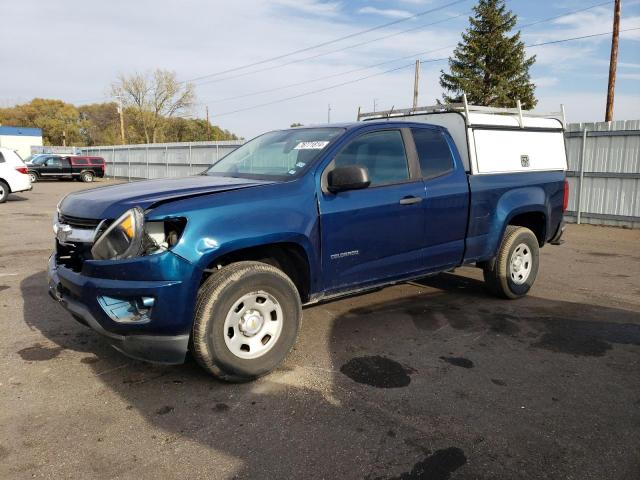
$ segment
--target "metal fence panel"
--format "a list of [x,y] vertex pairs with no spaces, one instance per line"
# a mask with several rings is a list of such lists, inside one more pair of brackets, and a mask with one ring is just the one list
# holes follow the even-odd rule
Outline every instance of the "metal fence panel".
[[143,179],[152,179],[193,175],[201,172],[220,158],[234,150],[245,142],[238,140],[236,141],[171,143],[163,144],[106,146],[85,147],[81,148],[81,153],[87,155],[94,155],[104,157],[106,164],[106,177],[126,178],[130,180]]
[[571,124],[567,125],[566,141],[569,170],[567,174],[570,188],[570,199],[566,220],[581,223],[622,226],[634,228],[640,228],[640,120],[623,121]]

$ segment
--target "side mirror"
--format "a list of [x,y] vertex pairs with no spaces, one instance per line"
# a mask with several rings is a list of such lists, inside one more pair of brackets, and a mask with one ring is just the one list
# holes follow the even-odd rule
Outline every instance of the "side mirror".
[[371,184],[367,168],[356,165],[348,165],[341,167],[337,167],[330,171],[327,178],[328,186],[328,190],[333,193],[337,193],[343,191],[361,189],[367,188]]

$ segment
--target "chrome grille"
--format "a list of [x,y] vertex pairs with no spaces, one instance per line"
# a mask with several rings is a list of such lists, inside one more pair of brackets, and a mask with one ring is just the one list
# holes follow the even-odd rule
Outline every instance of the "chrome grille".
[[67,215],[63,214],[59,214],[59,223],[68,225],[75,228],[94,229],[98,226],[101,221],[100,219],[93,219],[77,217]]

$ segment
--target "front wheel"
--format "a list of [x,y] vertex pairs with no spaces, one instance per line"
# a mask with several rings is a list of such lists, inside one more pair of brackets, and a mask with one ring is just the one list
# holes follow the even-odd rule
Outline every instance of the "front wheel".
[[264,263],[246,261],[232,264],[221,269],[210,276],[201,287],[198,295],[192,336],[194,357],[203,368],[223,380],[237,382],[253,380],[274,370],[286,357],[297,339],[301,318],[301,301],[295,285],[281,270]]
[[31,170],[28,174],[30,178],[31,183],[36,183],[38,180],[38,176],[35,172],[31,172]]
[[484,270],[484,277],[485,283],[491,292],[498,296],[511,299],[519,298],[527,294],[533,285],[537,275],[539,263],[539,251],[538,240],[532,231],[528,228],[509,225],[506,230],[495,260],[492,267],[487,266]]

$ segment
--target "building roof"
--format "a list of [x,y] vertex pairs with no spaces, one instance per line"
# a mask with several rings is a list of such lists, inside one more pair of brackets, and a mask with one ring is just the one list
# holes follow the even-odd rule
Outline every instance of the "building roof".
[[23,136],[33,136],[42,137],[42,129],[38,128],[24,127],[4,126],[0,126],[0,135]]

